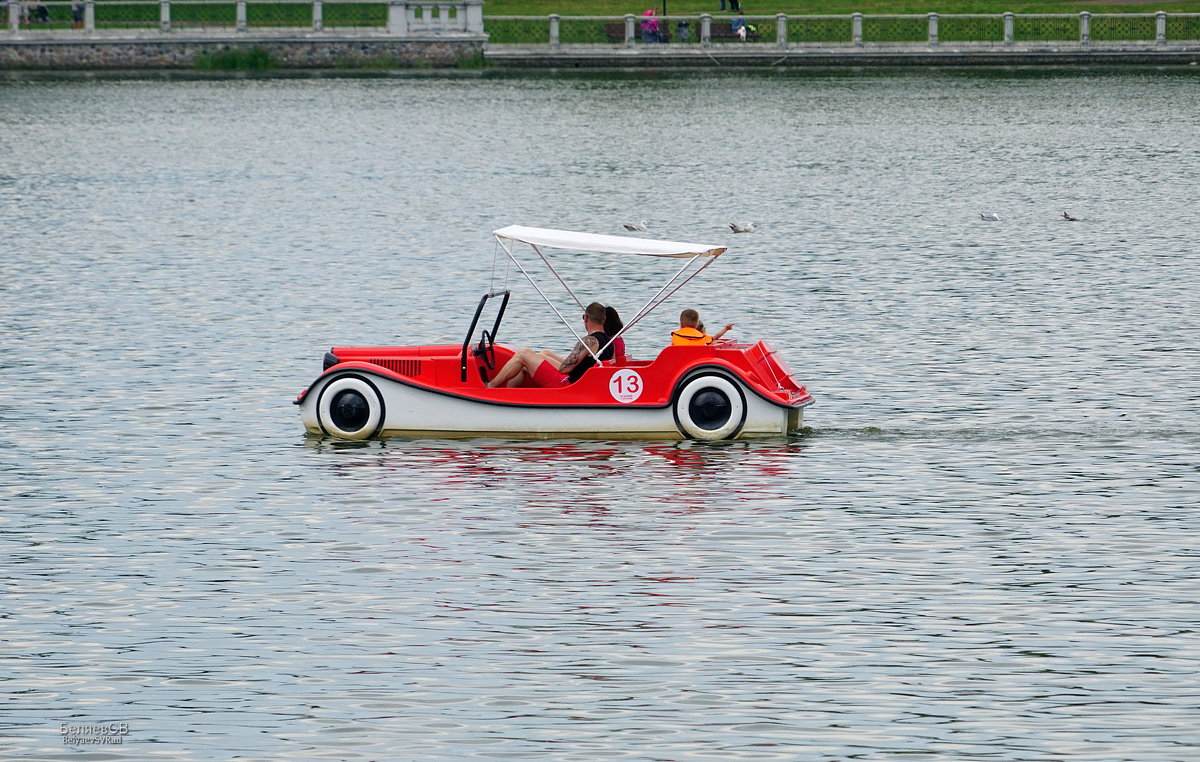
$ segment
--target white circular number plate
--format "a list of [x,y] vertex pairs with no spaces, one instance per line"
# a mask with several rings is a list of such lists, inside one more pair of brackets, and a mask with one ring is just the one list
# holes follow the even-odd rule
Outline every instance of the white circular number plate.
[[611,396],[617,401],[623,403],[629,403],[635,401],[641,395],[643,388],[643,381],[640,375],[634,370],[624,369],[613,374],[610,379],[609,386]]

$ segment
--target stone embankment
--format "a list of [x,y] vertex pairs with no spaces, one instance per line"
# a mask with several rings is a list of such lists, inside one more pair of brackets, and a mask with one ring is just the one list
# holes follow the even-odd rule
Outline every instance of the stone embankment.
[[1006,46],[978,45],[929,46],[911,45],[776,47],[764,45],[673,45],[624,47],[599,45],[486,45],[484,35],[394,38],[385,34],[310,33],[198,34],[164,36],[160,34],[97,34],[86,37],[61,32],[5,38],[0,34],[0,69],[35,70],[192,69],[201,56],[235,52],[263,51],[275,67],[289,69],[388,68],[436,68],[462,66],[465,61],[491,68],[614,68],[831,67],[848,66],[1197,65],[1200,60],[1200,45],[1149,46],[1043,45]]
[[[489,43],[480,0],[389,0],[385,16],[374,17],[365,27],[330,26],[325,20],[335,7],[318,0],[296,3],[291,18],[263,16],[278,5],[258,0],[236,0],[236,15],[203,23],[185,19],[169,0],[160,0],[157,19],[145,17],[147,3],[105,3],[102,8],[92,0],[48,0],[38,3],[8,2],[8,29],[0,32],[0,70],[90,70],[191,69],[205,63],[211,68],[354,69],[476,67],[533,69],[614,68],[829,67],[846,66],[1195,65],[1200,61],[1200,14],[1081,14],[1048,19],[1037,16],[951,17],[849,16],[835,20],[846,41],[834,43],[793,42],[816,17],[757,17],[753,41],[727,41],[728,23],[707,14],[677,20],[680,34],[669,37],[670,43],[642,43],[633,15],[613,19],[581,17],[570,22],[577,41],[581,23],[602,24],[612,44],[558,44],[565,22],[559,16],[519,18],[527,24],[525,39],[544,39],[546,44]],[[919,28],[924,41],[889,43],[888,28],[911,36]],[[1065,29],[1074,41],[1026,41],[1061,38]],[[995,34],[992,41],[951,42],[947,39],[980,40]],[[496,17],[501,38],[507,17]],[[62,22],[70,12],[73,29]],[[40,21],[30,7],[43,9]]]
[[679,45],[622,47],[610,46],[590,46],[508,45],[487,47],[485,56],[489,66],[516,68],[585,68],[608,67],[629,68],[814,67],[863,66],[953,66],[1156,65],[1197,65],[1200,60],[1200,44],[1164,46],[1144,45],[1034,45],[1005,46],[982,44],[928,46],[919,44],[858,46],[849,44],[802,46],[782,48],[765,45],[724,45],[709,47]]
[[45,33],[16,39],[0,37],[0,69],[43,70],[192,69],[202,57],[234,53],[260,52],[268,57],[273,67],[297,69],[374,68],[401,67],[453,67],[482,57],[485,37],[478,35],[398,38],[386,35],[293,32],[265,34],[174,34],[169,37],[159,34],[99,34],[86,37],[64,33]]

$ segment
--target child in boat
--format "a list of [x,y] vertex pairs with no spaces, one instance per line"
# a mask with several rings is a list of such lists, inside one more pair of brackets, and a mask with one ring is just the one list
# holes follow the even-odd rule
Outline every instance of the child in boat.
[[698,311],[689,308],[682,311],[679,318],[680,328],[672,333],[672,345],[708,345],[719,339],[734,327],[732,323],[726,324],[724,328],[714,335],[708,335],[703,330]]

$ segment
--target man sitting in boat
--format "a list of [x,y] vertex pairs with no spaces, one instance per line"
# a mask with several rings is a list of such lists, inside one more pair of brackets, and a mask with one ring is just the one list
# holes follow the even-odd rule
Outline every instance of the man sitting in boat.
[[672,333],[672,345],[708,345],[719,339],[732,328],[734,324],[728,324],[715,335],[709,335],[704,332],[698,312],[691,308],[682,310],[679,318],[680,328]]
[[[545,388],[561,387],[575,382],[596,363],[595,356],[609,341],[609,336],[604,331],[606,312],[603,305],[593,302],[587,306],[582,316],[588,333],[565,358],[548,351],[537,352],[528,348],[521,349],[505,364],[487,385],[490,388],[523,386],[529,381],[534,386]],[[600,356],[601,361],[612,358],[612,347],[608,347]]]

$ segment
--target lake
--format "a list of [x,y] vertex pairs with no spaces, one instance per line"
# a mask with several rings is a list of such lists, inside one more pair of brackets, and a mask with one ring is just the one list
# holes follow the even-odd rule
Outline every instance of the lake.
[[[1078,69],[488,74],[359,77],[13,76],[0,80],[0,331],[0,527],[7,583],[0,625],[0,756],[8,759],[673,760],[1193,760],[1200,757],[1200,520],[1200,312],[1197,69]],[[649,236],[730,245],[728,254],[628,335],[631,356],[653,357],[686,305],[739,339],[770,338],[816,398],[797,437],[723,443],[396,439],[352,444],[306,437],[291,399],[315,378],[331,345],[460,343],[481,293],[505,284],[515,292],[499,341],[565,351],[571,340],[531,287],[497,261],[491,231],[511,223],[622,235],[621,223],[643,219]],[[667,274],[658,264],[566,256],[563,271],[584,295],[633,312]],[[733,222],[755,222],[755,233],[732,235]]]

